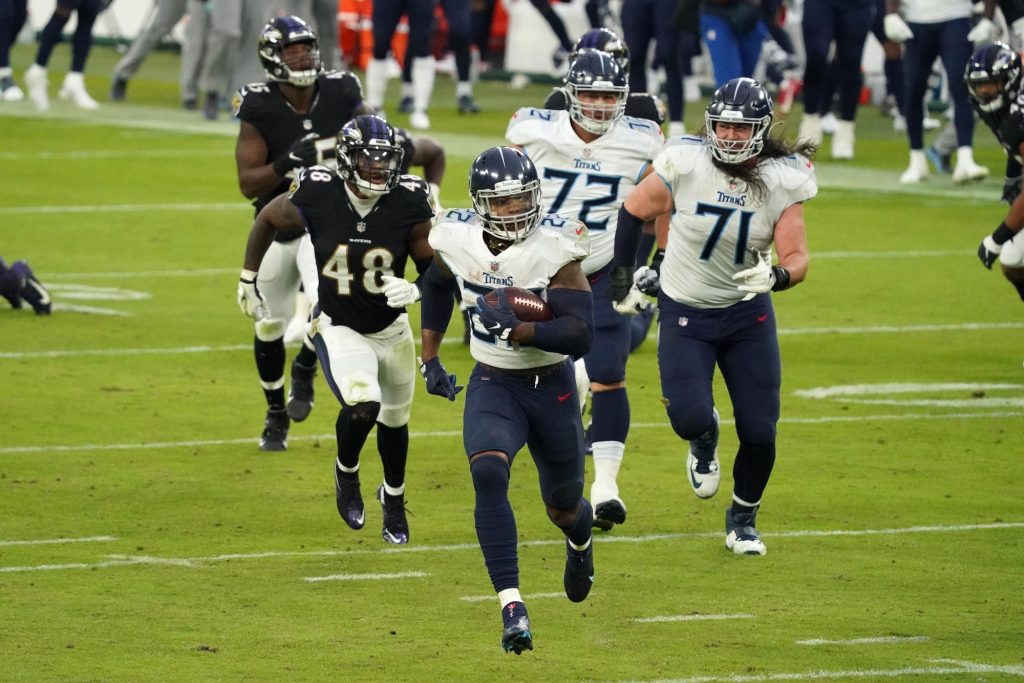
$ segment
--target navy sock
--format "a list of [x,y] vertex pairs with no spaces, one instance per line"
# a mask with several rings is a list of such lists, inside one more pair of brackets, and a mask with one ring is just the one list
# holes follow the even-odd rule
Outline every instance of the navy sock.
[[519,584],[517,552],[517,533],[514,515],[507,496],[509,480],[509,465],[495,456],[484,456],[472,461],[470,468],[476,494],[475,521],[477,536],[492,584],[496,592],[510,588],[518,588]]
[[399,488],[404,484],[409,441],[408,426],[390,427],[377,423],[377,444],[383,467],[385,483],[393,488]]
[[560,527],[570,541],[577,546],[585,544],[592,537],[593,508],[591,504],[586,498],[581,498],[580,510],[574,522],[569,527]]
[[336,430],[338,461],[347,468],[354,469],[359,463],[361,451],[370,432],[374,425],[381,404],[374,402],[359,404],[355,406],[343,406],[336,421]]
[[272,389],[264,389],[269,410],[283,410],[285,406],[285,393],[283,384],[285,364],[285,349],[283,338],[269,342],[254,338],[254,345],[255,359],[261,382],[272,384],[280,382],[282,386]]
[[630,408],[625,387],[604,391],[595,391],[592,396],[591,409],[592,422],[591,429],[592,442],[612,441],[624,443],[629,430],[630,418]]
[[775,460],[775,444],[753,444],[741,442],[733,467],[734,487],[735,496],[749,503],[757,503],[761,498],[769,480]]

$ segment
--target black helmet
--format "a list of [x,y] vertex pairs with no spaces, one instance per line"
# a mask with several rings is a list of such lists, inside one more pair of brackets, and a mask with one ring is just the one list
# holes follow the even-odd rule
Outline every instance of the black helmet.
[[580,36],[575,43],[569,55],[570,63],[575,60],[581,50],[588,48],[595,49],[608,54],[617,62],[624,72],[628,72],[630,56],[628,47],[618,35],[609,28],[592,28]]
[[[737,164],[758,155],[762,150],[772,122],[773,108],[770,96],[761,84],[751,78],[742,77],[732,79],[715,91],[705,112],[706,131],[711,144],[711,152],[719,161],[729,164]],[[752,128],[750,138],[746,140],[724,140],[718,137],[715,130],[715,124],[720,122],[750,124]]]
[[393,129],[385,120],[376,116],[362,115],[354,118],[344,125],[339,133],[336,148],[338,171],[341,178],[353,184],[363,192],[373,195],[382,195],[394,188],[399,182],[404,151],[398,142]]
[[[964,78],[970,95],[981,111],[990,112],[997,111],[1008,105],[1021,81],[1022,63],[1020,56],[1006,44],[998,42],[980,48],[972,55],[965,68]],[[978,87],[988,84],[996,84],[998,88],[984,88],[979,92]]]
[[[503,240],[518,241],[525,239],[537,226],[541,217],[542,205],[540,181],[533,162],[520,150],[509,147],[493,147],[480,154],[473,163],[469,175],[469,189],[475,210],[480,217],[485,231]],[[522,195],[528,205],[525,210],[511,215],[494,215],[492,200]]]
[[[571,119],[589,132],[601,135],[623,116],[628,95],[628,87],[625,74],[620,66],[608,53],[590,48],[583,48],[574,59],[565,78],[565,87],[569,103],[569,112]],[[583,92],[614,93],[616,99],[612,104],[582,103],[579,96]]]
[[[322,70],[317,35],[305,21],[294,15],[273,18],[262,30],[259,40],[259,57],[270,81],[287,82],[299,87],[306,87],[312,85]],[[287,65],[281,54],[284,48],[297,43],[311,43],[312,68],[295,71]]]

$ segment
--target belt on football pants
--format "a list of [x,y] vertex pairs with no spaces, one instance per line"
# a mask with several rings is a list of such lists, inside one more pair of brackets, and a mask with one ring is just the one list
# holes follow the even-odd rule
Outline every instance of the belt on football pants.
[[495,367],[481,362],[477,362],[481,368],[487,371],[504,374],[516,377],[527,378],[542,378],[560,371],[568,361],[568,359],[549,365],[532,368],[521,368],[511,369]]

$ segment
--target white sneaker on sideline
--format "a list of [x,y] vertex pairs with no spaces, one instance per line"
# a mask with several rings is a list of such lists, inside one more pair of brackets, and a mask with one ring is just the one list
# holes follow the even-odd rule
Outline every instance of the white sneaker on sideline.
[[24,93],[15,82],[10,75],[0,78],[0,100],[4,101],[15,102],[20,101],[24,99]]
[[916,184],[927,178],[929,174],[929,170],[926,158],[922,150],[910,150],[910,163],[907,169],[900,177],[901,184]]
[[39,111],[46,111],[50,108],[47,90],[48,86],[47,72],[46,68],[34,63],[25,71],[24,79],[28,92],[30,98]]
[[819,146],[823,140],[823,136],[820,116],[816,114],[804,114],[801,120],[798,135],[798,139],[807,141]]
[[981,166],[971,160],[962,162],[958,161],[953,170],[953,181],[957,184],[964,184],[973,181],[981,180],[985,178],[989,175],[989,169],[985,167]]
[[829,112],[821,117],[821,129],[823,134],[831,136],[835,133],[838,127],[838,120],[832,112]]
[[854,157],[855,125],[853,121],[842,121],[837,121],[837,127],[831,143],[831,154],[833,159],[853,159]]
[[417,130],[426,130],[430,128],[430,120],[425,111],[414,111],[410,116],[410,127]]
[[99,105],[88,93],[85,87],[83,74],[80,72],[68,72],[59,93],[61,99],[69,100],[75,105],[83,109],[92,110],[98,109]]

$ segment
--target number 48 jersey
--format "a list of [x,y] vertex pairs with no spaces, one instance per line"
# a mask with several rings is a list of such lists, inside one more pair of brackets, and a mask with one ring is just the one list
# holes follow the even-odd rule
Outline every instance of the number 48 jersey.
[[580,220],[588,227],[591,244],[590,256],[581,265],[587,275],[595,273],[610,262],[613,256],[616,215],[626,196],[639,181],[648,166],[662,148],[664,139],[660,128],[652,121],[625,116],[597,139],[588,143],[581,140],[572,127],[568,111],[521,108],[512,118],[506,132],[508,142],[523,149],[533,162],[541,179],[545,210],[549,213]]
[[756,264],[756,251],[770,257],[775,225],[783,211],[790,206],[813,198],[817,192],[815,172],[812,162],[799,154],[759,161],[758,171],[767,188],[763,196],[715,167],[706,139],[694,136],[685,136],[672,139],[654,163],[654,170],[670,189],[674,202],[667,246],[660,277],[662,291],[675,301],[701,308],[722,308],[742,300],[747,293],[737,289],[732,275]]
[[387,307],[387,298],[382,292],[382,275],[404,277],[412,228],[432,218],[433,211],[429,203],[429,189],[425,181],[416,176],[404,175],[394,189],[382,196],[365,216],[360,216],[349,199],[345,183],[336,173],[321,165],[302,170],[289,191],[289,198],[302,214],[313,245],[319,277],[319,306],[335,325],[344,325],[361,334],[377,332],[391,324],[404,310]]

